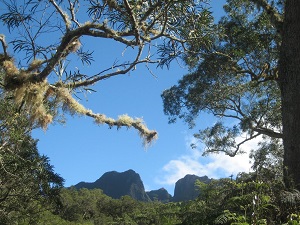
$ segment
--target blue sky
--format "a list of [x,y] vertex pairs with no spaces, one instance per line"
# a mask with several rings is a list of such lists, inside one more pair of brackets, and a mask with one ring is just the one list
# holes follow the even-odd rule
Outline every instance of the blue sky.
[[[92,182],[99,178],[104,172],[115,171],[121,172],[132,169],[139,173],[146,189],[153,190],[164,187],[173,195],[175,182],[187,174],[206,175],[213,178],[226,177],[241,171],[249,171],[249,160],[247,156],[240,156],[233,158],[221,155],[214,155],[207,157],[201,157],[203,146],[199,145],[197,149],[191,149],[190,144],[195,141],[192,135],[199,129],[212,125],[217,120],[209,115],[203,114],[198,118],[196,128],[191,130],[181,120],[174,124],[168,124],[168,117],[164,115],[161,96],[162,91],[174,85],[189,70],[174,62],[169,69],[153,69],[154,76],[142,65],[138,65],[136,70],[128,74],[102,81],[93,87],[97,92],[89,95],[79,101],[87,107],[98,113],[103,113],[115,119],[118,115],[127,114],[132,117],[142,118],[150,129],[154,129],[158,131],[159,138],[149,148],[145,149],[136,130],[123,128],[118,130],[114,128],[110,129],[105,125],[101,126],[96,125],[91,118],[83,116],[68,116],[66,125],[56,124],[50,125],[47,131],[37,130],[33,132],[33,137],[39,139],[38,148],[41,153],[47,155],[55,169],[65,180],[65,186],[74,185],[81,181]],[[82,41],[84,48],[95,50],[95,62],[83,71],[89,74],[95,74],[99,67],[110,66],[117,58],[121,60],[124,47],[109,41],[97,41],[92,39]],[[222,13],[223,0],[216,0],[211,2],[214,13],[218,18]],[[250,150],[255,143],[248,143],[244,150]],[[81,63],[73,61],[75,67]],[[124,55],[129,54],[125,51]]]

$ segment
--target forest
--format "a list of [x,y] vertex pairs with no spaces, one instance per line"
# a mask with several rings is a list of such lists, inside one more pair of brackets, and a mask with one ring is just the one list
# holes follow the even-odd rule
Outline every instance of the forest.
[[[214,16],[208,0],[50,0],[0,0],[0,19],[2,26],[0,60],[0,224],[138,224],[172,224],[176,225],[215,224],[252,225],[265,224],[300,224],[300,102],[300,0],[227,0],[223,7],[224,15],[217,21]],[[52,123],[64,124],[64,115],[83,115],[93,119],[96,124],[118,129],[123,127],[136,130],[146,147],[159,137],[156,130],[150,130],[143,119],[122,115],[115,119],[87,108],[79,99],[88,92],[94,92],[93,85],[110,78],[124,75],[135,69],[137,65],[144,65],[151,71],[150,66],[168,68],[179,61],[190,69],[178,82],[161,94],[165,114],[171,124],[181,119],[191,128],[196,126],[195,121],[201,113],[209,113],[219,121],[193,135],[205,145],[204,155],[223,153],[232,157],[242,153],[242,145],[258,137],[262,139],[250,154],[253,172],[239,174],[235,179],[225,178],[206,183],[196,181],[195,188],[201,192],[195,200],[183,202],[139,202],[127,196],[117,199],[109,198],[99,189],[89,190],[64,187],[64,179],[56,173],[48,157],[38,152],[37,141],[32,136],[32,130],[45,129]],[[84,41],[91,37],[98,41],[110,40],[133,50],[130,59],[118,62],[94,74],[87,74],[70,66],[76,57],[85,68],[95,63],[92,50],[83,48]],[[13,37],[13,41],[6,42],[8,35]]]

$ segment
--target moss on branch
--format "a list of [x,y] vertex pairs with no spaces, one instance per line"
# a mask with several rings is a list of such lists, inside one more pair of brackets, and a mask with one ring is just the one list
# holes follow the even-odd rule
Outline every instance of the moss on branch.
[[110,128],[114,126],[118,128],[125,127],[129,128],[133,127],[139,131],[139,135],[143,138],[143,142],[144,146],[147,146],[158,137],[157,132],[153,130],[149,130],[142,120],[138,118],[139,119],[134,119],[127,115],[120,115],[117,120],[110,118],[103,114],[94,113],[92,110],[86,108],[76,100],[73,97],[71,93],[68,89],[63,87],[56,88],[56,93],[59,100],[63,103],[63,108],[67,108],[70,112],[88,116],[94,118],[96,124],[107,124]]

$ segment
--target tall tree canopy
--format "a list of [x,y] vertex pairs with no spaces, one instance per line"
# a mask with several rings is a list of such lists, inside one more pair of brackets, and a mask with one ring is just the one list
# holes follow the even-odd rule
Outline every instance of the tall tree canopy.
[[[23,109],[29,112],[31,121],[44,128],[52,121],[59,108],[66,109],[74,113],[90,116],[99,124],[106,124],[111,127],[133,127],[138,130],[146,144],[153,140],[157,135],[156,131],[148,129],[140,119],[133,119],[125,114],[115,120],[103,114],[95,113],[81,105],[73,96],[81,92],[90,91],[93,84],[115,76],[125,74],[135,69],[138,64],[147,64],[168,65],[172,59],[183,53],[191,39],[197,39],[201,42],[206,40],[202,29],[195,29],[200,26],[204,28],[210,17],[205,4],[200,1],[174,1],[158,0],[152,1],[106,0],[101,1],[95,0],[76,1],[71,0],[65,1],[58,0],[42,1],[25,1],[21,3],[15,0],[1,2],[3,10],[0,19],[14,38],[10,43],[6,43],[4,36],[0,37],[3,48],[3,53],[0,60],[1,66],[5,73],[3,85],[6,91],[13,91],[15,100]],[[99,72],[95,74],[84,74],[80,68],[73,70],[67,66],[74,55],[80,58],[84,64],[93,64],[93,50],[81,47],[92,38],[96,38],[95,42],[105,39],[109,39],[124,46],[124,49],[131,49],[132,54],[122,62],[113,64],[107,68],[96,68]],[[9,53],[9,46],[13,47],[13,51],[23,56],[20,66],[16,66],[16,61]],[[193,35],[186,30],[191,30],[193,25]],[[47,35],[52,37],[46,39]]]
[[[228,155],[233,156],[238,153],[241,144],[262,134],[275,138],[281,138],[280,93],[276,81],[278,75],[277,66],[280,42],[280,36],[271,22],[268,14],[249,1],[229,1],[224,7],[226,14],[219,22],[216,27],[216,35],[213,45],[205,52],[199,50],[196,69],[181,79],[179,83],[164,92],[163,97],[166,114],[170,115],[170,121],[175,121],[177,117],[182,118],[193,127],[194,121],[201,111],[209,112],[220,118],[231,118],[237,121],[233,127],[226,127],[222,122],[218,122],[212,127],[200,132],[195,136],[205,141],[207,152],[223,151]],[[245,139],[240,142],[236,142],[236,138],[247,131]]]
[[[300,111],[298,102],[300,98],[298,78],[300,80],[299,65],[299,44],[298,40],[300,36],[299,18],[300,2],[293,0],[279,1],[257,0],[228,0],[224,7],[226,15],[220,20],[215,28],[215,37],[210,47],[205,51],[200,50],[197,54],[193,54],[186,63],[191,66],[191,72],[183,77],[176,85],[165,91],[162,95],[164,102],[165,113],[170,116],[170,121],[174,122],[177,117],[183,119],[193,127],[195,118],[202,112],[209,112],[221,119],[218,123],[194,135],[206,144],[205,154],[213,152],[224,152],[228,155],[234,156],[242,150],[242,144],[259,136],[264,136],[256,153],[251,154],[256,157],[280,156],[279,152],[283,150],[285,183],[289,187],[299,187],[300,182],[299,165],[300,146],[298,142]],[[224,124],[224,118],[231,118],[230,123]],[[193,47],[197,49],[199,43],[195,42]]]

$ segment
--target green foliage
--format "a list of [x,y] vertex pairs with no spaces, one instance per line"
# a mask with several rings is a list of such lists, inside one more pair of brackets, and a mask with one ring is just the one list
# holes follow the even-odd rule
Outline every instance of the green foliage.
[[249,224],[245,222],[245,218],[242,216],[237,216],[236,213],[232,213],[228,210],[224,210],[223,214],[222,214],[219,216],[214,220],[214,224],[229,224],[234,225],[247,225]]
[[[201,191],[199,198],[195,201],[191,203],[194,207],[198,204],[202,204],[202,206],[198,208],[198,213],[206,209],[204,215],[196,221],[201,221],[203,222],[198,224],[282,224],[290,213],[299,211],[295,208],[289,209],[281,203],[284,198],[280,197],[283,192],[283,186],[280,180],[266,181],[257,180],[257,174],[240,174],[236,181],[226,179],[216,180],[209,184],[197,184]],[[187,224],[193,224],[194,221],[190,220]],[[206,217],[206,220],[202,220]]]
[[56,215],[53,214],[54,218],[59,218],[67,224],[97,224],[101,225],[116,224],[129,224],[133,225],[136,224],[140,225],[157,224],[180,224],[181,221],[180,216],[181,207],[176,203],[171,203],[165,204],[156,201],[152,202],[142,202],[135,200],[128,196],[124,196],[120,199],[113,199],[107,196],[99,189],[87,190],[89,189],[81,189],[77,190],[73,188],[63,189],[61,193],[62,206],[56,210]]
[[143,202],[135,200],[128,196],[124,196],[119,199],[114,199],[105,195],[100,189],[92,189],[94,190],[69,188],[61,190],[61,199],[62,205],[54,211],[45,211],[42,218],[38,220],[41,224],[55,224],[87,224],[106,225],[119,224],[142,225],[208,225],[231,225],[266,224],[270,225],[289,224],[297,224],[299,220],[299,216],[300,208],[298,198],[300,194],[296,191],[284,191],[284,187],[280,180],[269,180],[265,181],[259,180],[264,175],[241,173],[236,180],[228,179],[213,180],[207,184],[196,180],[195,186],[200,190],[200,194],[197,199],[189,201],[174,203],[176,202],[162,203],[157,201],[149,202]]
[[64,180],[57,174],[53,170],[48,158],[39,154],[37,148],[37,141],[30,136],[31,128],[31,124],[26,116],[20,112],[16,106],[12,102],[10,98],[1,94],[0,99],[0,127],[1,131],[0,136],[0,175],[1,179],[0,186],[0,218],[1,224],[11,224],[16,223],[27,224],[35,224],[43,211],[52,208],[59,203],[59,192]]
[[[202,112],[210,113],[218,119],[215,124],[194,134],[195,138],[205,145],[203,155],[222,152],[232,157],[243,152],[243,144],[259,136],[261,140],[256,149],[252,150],[250,157],[253,163],[254,174],[241,174],[236,181],[222,180],[207,184],[197,183],[200,192],[198,203],[206,205],[196,211],[203,214],[201,219],[208,218],[203,224],[218,218],[217,223],[279,224],[284,222],[287,216],[299,210],[297,204],[298,194],[293,190],[285,190],[282,180],[283,174],[283,158],[281,100],[280,89],[278,85],[278,61],[281,42],[280,23],[283,13],[283,1],[263,1],[269,8],[264,7],[262,1],[236,0],[228,0],[224,6],[225,14],[216,24],[209,27],[215,32],[211,44],[204,49],[194,43],[193,48],[194,52],[185,61],[190,68],[190,73],[186,75],[175,85],[164,91],[162,95],[165,114],[169,116],[169,121],[174,123],[178,119],[182,119],[191,127],[196,126],[195,121]],[[290,206],[287,202],[293,202]]]
[[80,189],[78,192],[75,188],[72,188],[68,189],[63,189],[60,194],[61,195],[61,199],[62,207],[57,210],[58,211],[60,216],[65,220],[73,222],[77,221],[78,222],[82,222],[86,220],[89,220],[95,215],[96,211],[96,205],[99,200],[104,196],[101,190],[97,189],[89,191],[88,189]]
[[299,225],[300,223],[300,218],[299,214],[292,214],[288,216],[288,220],[290,220],[286,223],[282,225]]
[[[245,0],[241,1],[229,0],[224,7],[226,14],[214,28],[214,36],[212,45],[205,50],[195,47],[193,57],[198,56],[197,65],[192,64],[191,72],[185,76],[175,85],[163,92],[164,111],[169,117],[170,122],[175,122],[177,118],[182,119],[192,128],[195,124],[195,119],[203,112],[211,113],[219,119],[216,124],[195,134],[195,137],[205,144],[204,154],[219,152],[224,152],[232,157],[242,151],[242,144],[260,135],[264,135],[267,142],[271,138],[281,138],[281,114],[280,91],[276,81],[277,77],[277,65],[280,42],[280,37],[270,20],[270,16],[265,11],[260,9],[251,1]],[[227,126],[223,119],[230,119]],[[276,140],[273,144],[281,145]],[[241,141],[236,141],[239,136]],[[186,59],[187,64],[191,63]]]

